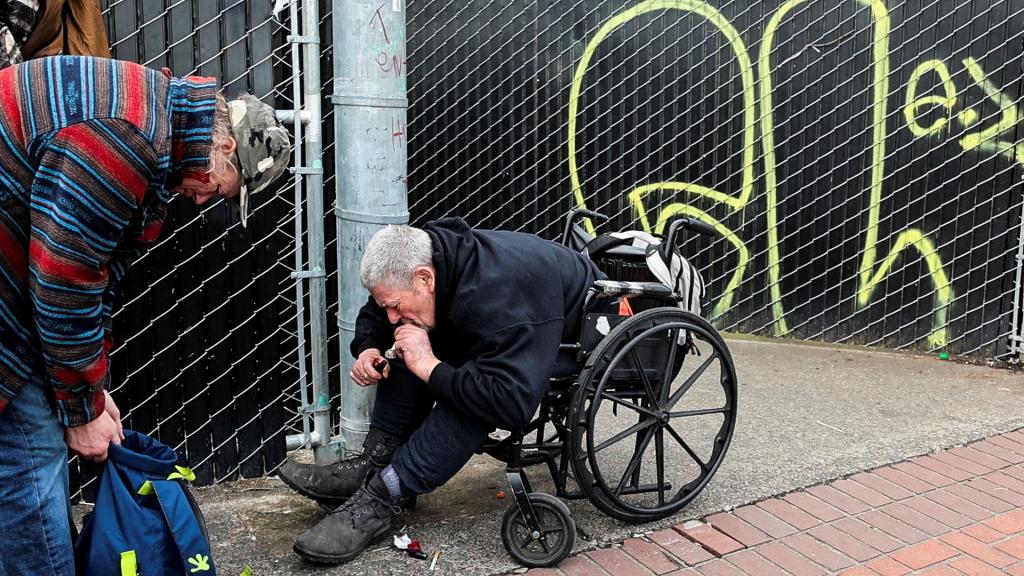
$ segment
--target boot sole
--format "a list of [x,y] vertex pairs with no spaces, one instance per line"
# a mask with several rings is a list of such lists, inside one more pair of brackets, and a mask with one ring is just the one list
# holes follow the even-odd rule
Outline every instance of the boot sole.
[[318,554],[301,549],[296,542],[293,546],[293,550],[296,554],[304,559],[313,563],[325,565],[338,565],[346,563],[354,559],[370,546],[384,541],[392,529],[386,526],[380,533],[374,535],[366,547],[351,554],[334,556]]
[[300,486],[284,474],[278,473],[278,477],[290,488],[294,491],[303,496],[314,500],[318,503],[333,508],[343,504],[349,497],[340,498],[333,496],[324,495],[311,491]]

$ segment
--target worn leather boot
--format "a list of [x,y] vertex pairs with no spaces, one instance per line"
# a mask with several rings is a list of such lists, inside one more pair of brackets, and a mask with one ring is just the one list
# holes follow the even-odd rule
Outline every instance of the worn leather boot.
[[393,518],[402,512],[403,499],[392,499],[378,471],[374,470],[362,487],[343,504],[331,512],[312,528],[301,535],[293,545],[293,550],[300,556],[313,562],[325,564],[340,564],[352,560],[371,544],[379,542],[390,535]]
[[362,454],[356,457],[328,465],[300,464],[289,461],[279,468],[278,475],[284,483],[299,493],[331,508],[338,506],[355,493],[363,484],[370,470],[380,470],[390,464],[394,453],[400,444],[399,438],[372,427],[364,440]]

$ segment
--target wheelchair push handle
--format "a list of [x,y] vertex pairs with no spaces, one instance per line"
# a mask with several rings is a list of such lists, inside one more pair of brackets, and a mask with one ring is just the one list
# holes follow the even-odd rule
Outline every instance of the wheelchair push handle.
[[592,210],[580,208],[572,209],[566,216],[561,243],[566,246],[569,246],[569,240],[576,220],[581,217],[591,218],[603,222],[610,220],[610,217]]
[[704,222],[694,219],[686,217],[681,217],[672,221],[670,225],[663,244],[663,249],[666,255],[675,246],[676,236],[679,228],[681,227],[693,232],[703,235],[712,236],[716,234],[715,229],[710,225]]

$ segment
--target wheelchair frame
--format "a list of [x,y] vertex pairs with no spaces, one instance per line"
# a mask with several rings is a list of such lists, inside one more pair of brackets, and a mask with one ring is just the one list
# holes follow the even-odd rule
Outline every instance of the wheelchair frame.
[[[554,566],[568,555],[575,541],[576,525],[563,499],[588,499],[601,511],[620,520],[637,523],[659,520],[679,511],[703,490],[722,462],[735,429],[737,382],[734,365],[724,340],[708,322],[677,307],[682,297],[659,282],[598,280],[588,293],[585,322],[577,342],[560,344],[560,353],[575,353],[582,366],[578,373],[553,378],[535,419],[522,430],[514,431],[505,439],[484,445],[481,450],[507,463],[506,475],[514,500],[503,517],[501,535],[507,551],[519,563],[528,567]],[[712,441],[706,462],[671,426],[673,419],[721,414],[722,422]],[[714,363],[724,399],[723,405],[699,410],[672,410]],[[697,477],[679,487],[665,480],[664,442],[666,434],[680,445],[701,470]],[[596,445],[594,436],[595,422],[604,402],[611,404],[613,413],[620,408],[636,412],[639,423]],[[613,488],[597,456],[602,450],[635,434],[636,440],[626,469]],[[597,312],[598,303],[625,296],[650,300],[655,306],[628,317]],[[573,210],[567,217],[562,242],[581,249],[589,237],[573,222],[581,216],[608,220],[602,215],[586,210]],[[533,491],[524,467],[545,463],[553,479],[556,496]],[[700,222],[681,217],[672,223],[662,247],[671,251],[679,227],[708,235],[714,230]],[[640,484],[641,465],[653,438],[655,445],[656,483]],[[711,351],[675,392],[670,393],[686,362],[686,357],[703,349]],[[630,498],[657,493],[656,505]],[[622,249],[616,255],[635,262],[638,254]],[[593,331],[601,321],[606,329],[597,340]],[[569,478],[575,479],[579,490],[569,490]],[[536,434],[534,442],[523,440]]]

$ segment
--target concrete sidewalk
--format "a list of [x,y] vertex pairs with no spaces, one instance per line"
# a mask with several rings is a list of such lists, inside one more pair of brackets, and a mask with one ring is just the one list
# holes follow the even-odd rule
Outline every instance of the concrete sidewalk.
[[[676,516],[652,524],[632,525],[610,519],[584,500],[567,502],[580,529],[574,552],[615,556],[622,541],[653,544],[654,533],[686,539],[674,526],[803,488],[1024,427],[1024,376],[1010,371],[915,355],[744,338],[727,340],[736,363],[741,386],[736,433],[723,465],[702,494]],[[236,482],[199,491],[214,545],[214,557],[222,574],[237,574],[248,564],[256,575],[323,574],[423,574],[427,564],[386,547],[372,548],[344,567],[321,567],[305,564],[290,551],[293,540],[322,516],[314,504],[290,492],[276,479]],[[443,488],[420,499],[418,509],[402,516],[396,529],[403,527],[429,551],[442,550],[435,574],[503,574],[517,569],[500,543],[499,522],[510,501],[494,497],[497,491],[506,489],[503,464],[480,455]],[[535,467],[529,471],[535,489],[551,491],[545,468]],[[596,564],[586,554],[568,561]],[[665,556],[682,568],[679,556]]]

